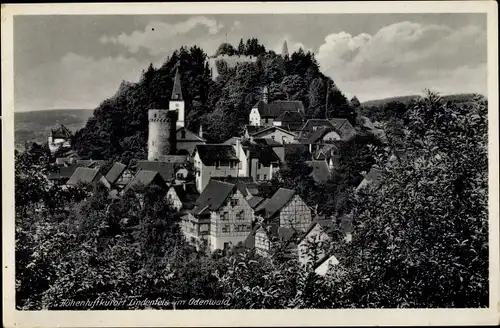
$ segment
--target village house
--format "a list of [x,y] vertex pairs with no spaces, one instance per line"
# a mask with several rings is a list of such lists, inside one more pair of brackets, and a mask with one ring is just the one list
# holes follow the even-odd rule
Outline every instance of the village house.
[[343,118],[331,118],[333,119],[329,119],[329,121],[333,126],[333,127],[337,133],[341,136],[342,140],[346,141],[352,138],[356,135],[356,131],[352,125],[347,119]]
[[276,173],[279,171],[280,159],[273,149],[273,147],[266,144],[252,142],[248,140],[242,141],[243,148],[247,154],[248,166],[248,175],[256,181],[260,181],[271,180]]
[[302,142],[309,145],[309,152],[313,153],[319,149],[321,149],[323,145],[340,141],[342,141],[342,138],[339,133],[334,130],[334,128],[321,127],[316,130],[310,133],[307,138],[303,139]]
[[149,171],[153,171],[159,173],[163,181],[168,185],[175,181],[176,173],[176,164],[167,162],[154,161],[142,160],[138,160],[135,166],[136,172],[143,170]]
[[115,162],[106,175],[106,179],[110,184],[112,189],[122,190],[130,181],[134,175],[132,171],[124,164],[119,162]]
[[268,225],[266,224],[258,224],[252,231],[246,239],[244,244],[248,248],[254,248],[256,253],[257,254],[264,257],[271,257],[280,247],[283,252],[283,256],[287,258],[292,259],[297,257],[297,244],[293,241],[296,236],[296,231],[286,227],[280,227],[275,224]]
[[334,231],[334,223],[332,219],[321,219],[313,222],[301,239],[298,246],[299,256],[299,262],[303,265],[310,264],[314,266],[318,261],[324,257],[333,239],[332,234]]
[[183,126],[181,127],[177,127],[177,136],[176,140],[177,144],[177,154],[182,155],[191,155],[194,151],[196,146],[206,144],[206,139],[203,138],[202,126],[200,126],[200,130],[199,135],[187,129],[187,128]]
[[145,192],[149,188],[153,187],[157,187],[161,189],[166,191],[167,185],[159,172],[155,171],[146,170],[142,169],[143,170],[139,170],[122,191],[122,195],[129,191],[135,192],[137,194],[141,194]]
[[312,215],[311,210],[298,194],[293,190],[284,188],[280,188],[272,197],[263,201],[255,211],[255,214],[259,216],[264,223],[271,224],[279,224],[280,227],[286,227],[291,228],[298,232],[305,232],[311,222]]
[[273,120],[273,125],[286,129],[290,131],[298,131],[304,125],[305,117],[302,112],[296,111],[290,111],[286,110]]
[[249,137],[251,139],[271,139],[276,142],[281,144],[285,144],[296,143],[295,136],[294,132],[289,131],[278,126],[269,126],[258,130],[250,134]]
[[231,145],[223,144],[208,144],[204,145],[197,145],[193,155],[193,159],[195,174],[195,181],[198,192],[202,193],[209,182],[211,177],[226,177],[230,176],[235,177],[239,176],[240,170],[240,161],[236,150],[240,148]]
[[312,167],[311,177],[313,178],[315,182],[319,183],[328,181],[331,175],[331,171],[329,166],[327,162],[323,160],[315,160],[311,161],[307,161],[306,163]]
[[71,143],[72,135],[71,131],[61,124],[57,129],[51,129],[51,132],[48,138],[48,146],[51,153],[53,154],[60,149],[71,149]]
[[320,128],[334,128],[334,126],[329,120],[325,119],[308,119],[304,124],[299,130],[297,135],[301,138],[306,138],[313,132]]
[[318,161],[325,161],[327,164],[330,171],[332,171],[334,168],[336,164],[336,151],[338,150],[338,146],[336,144],[332,143],[330,144],[325,144],[323,145],[313,153],[313,160]]
[[364,178],[355,190],[355,192],[359,192],[371,185],[375,187],[376,187],[380,184],[382,176],[382,171],[377,167],[375,166],[371,168],[371,169],[364,177]]
[[184,205],[187,201],[187,197],[185,187],[186,189],[185,184],[183,185],[174,185],[170,186],[166,195],[167,200],[176,211],[180,211],[183,207]]
[[254,218],[252,209],[246,200],[244,195],[236,185],[215,179],[211,179],[197,200],[194,208],[183,219],[182,229],[185,231],[186,237],[191,243],[204,243],[210,246],[210,250],[225,249],[244,241],[251,230],[251,225]]
[[[253,107],[249,115],[249,125],[258,126],[272,126],[274,121],[277,121],[277,124],[282,124],[283,120],[289,123],[292,116],[285,118],[280,116],[286,112],[293,113],[298,113],[300,117],[296,114],[292,114],[295,120],[299,120],[303,124],[305,113],[303,103],[300,101],[287,101],[279,100],[268,103],[268,88],[264,87],[262,96],[262,100],[258,101]],[[279,116],[281,119],[276,120]]]
[[66,183],[66,186],[71,187],[76,187],[81,184],[94,184],[101,183],[110,189],[110,184],[100,172],[98,169],[94,168],[81,167],[77,167],[76,169],[70,178]]
[[322,276],[326,276],[331,267],[333,267],[339,264],[339,262],[337,258],[333,255],[329,254],[325,254],[325,255],[321,260],[317,262],[315,266],[313,266],[314,272],[318,275]]

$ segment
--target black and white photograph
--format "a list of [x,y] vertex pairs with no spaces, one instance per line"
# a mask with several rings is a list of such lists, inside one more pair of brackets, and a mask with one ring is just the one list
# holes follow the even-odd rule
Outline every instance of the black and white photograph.
[[310,3],[313,12],[293,10],[293,3],[253,3],[254,7],[274,6],[268,12],[239,11],[238,3],[186,5],[192,12],[176,4],[151,4],[147,13],[117,3],[99,13],[102,5],[78,4],[90,12],[62,11],[22,13],[23,5],[2,7],[2,25],[9,23],[8,32],[2,32],[2,46],[10,38],[9,48],[2,52],[2,94],[11,91],[10,102],[2,103],[3,159],[13,164],[3,164],[3,222],[10,252],[8,266],[4,252],[4,272],[9,274],[10,305],[17,321],[24,313],[69,314],[84,311],[79,326],[101,309],[123,321],[117,313],[148,310],[167,315],[180,312],[186,318],[198,316],[189,310],[212,310],[210,316],[228,316],[235,310],[288,310],[267,323],[287,322],[288,313],[299,317],[303,310],[434,309],[483,309],[485,320],[498,319],[498,171],[498,127],[498,91],[491,83],[498,83],[496,3],[476,1],[482,10],[469,10],[475,2],[454,3],[459,10],[391,12],[391,3],[379,3],[387,11],[335,11],[335,4]]

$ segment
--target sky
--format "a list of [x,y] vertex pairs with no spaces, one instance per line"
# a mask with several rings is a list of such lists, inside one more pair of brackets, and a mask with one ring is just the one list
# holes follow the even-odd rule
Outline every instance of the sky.
[[226,40],[236,46],[240,39],[255,37],[269,49],[281,52],[283,42],[287,40],[289,52],[302,48],[314,52],[322,72],[331,77],[342,92],[350,98],[355,94],[360,101],[422,93],[425,88],[445,94],[477,92],[486,95],[487,85],[487,55],[486,14],[454,14],[271,14],[177,15],[17,16],[14,20],[14,94],[16,111],[55,109],[92,109],[114,94],[123,80],[136,82],[150,62],[158,68],[174,50],[182,46],[198,45],[209,55],[213,55],[218,46]]

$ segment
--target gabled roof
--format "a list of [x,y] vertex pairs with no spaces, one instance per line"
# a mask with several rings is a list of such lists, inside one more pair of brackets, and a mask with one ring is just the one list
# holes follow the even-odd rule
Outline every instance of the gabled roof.
[[314,131],[309,134],[306,140],[307,144],[315,144],[327,134],[331,132],[334,132],[340,135],[338,136],[340,137],[342,136],[333,129],[334,128],[328,127],[319,127],[318,129]]
[[357,191],[373,183],[379,183],[382,176],[382,173],[380,169],[376,167],[373,167],[365,176],[363,180],[361,182],[356,189],[356,191]]
[[356,132],[354,128],[348,120],[344,118],[333,118],[328,121],[333,125],[334,129],[338,132],[343,139],[344,140],[346,140],[352,137]]
[[158,172],[162,177],[163,181],[168,182],[172,181],[175,177],[175,166],[173,163],[169,163],[157,161],[138,160],[136,166],[137,171],[143,170],[152,171]]
[[273,125],[274,126],[269,126],[262,129],[251,134],[249,134],[253,137],[258,136],[264,133],[269,131],[278,130],[293,137],[296,135],[292,132],[281,127]]
[[254,196],[247,201],[251,208],[252,207],[254,209],[258,207],[260,203],[262,203],[264,200],[264,198],[258,196]]
[[187,193],[186,192],[183,186],[184,185],[174,185],[169,188],[174,190],[181,203],[184,203],[188,201]]
[[260,115],[264,118],[275,118],[287,111],[292,112],[299,112],[304,113],[304,107],[302,101],[274,101],[270,103],[266,103],[262,101],[260,101],[253,107],[258,109]]
[[124,164],[119,162],[115,162],[111,168],[107,173],[105,177],[107,177],[106,178],[110,184],[114,184],[121,176],[126,169],[128,167]]
[[71,177],[66,184],[69,185],[75,186],[79,183],[92,183],[99,179],[101,175],[100,174],[98,169],[89,168],[85,167],[78,167],[76,169]]
[[309,151],[309,146],[306,144],[285,144],[284,147],[284,151],[285,161],[287,157],[288,156],[295,152],[301,152],[305,153],[308,160],[312,160],[312,155]]
[[251,135],[267,127],[260,126],[248,125],[247,124],[245,128],[248,134]]
[[300,122],[302,127],[304,119],[303,115],[300,112],[296,111],[287,111],[289,110],[282,112],[279,116],[274,119],[274,121],[278,121],[285,125],[289,122],[293,123],[298,122]]
[[157,171],[153,171],[147,170],[141,169],[143,170],[138,171],[134,177],[127,185],[124,189],[124,193],[125,192],[131,189],[137,191],[141,191],[149,187],[152,183],[156,183],[163,187],[165,183],[161,176]]
[[196,201],[195,207],[191,210],[191,214],[195,215],[199,215],[204,214],[210,211],[215,211],[219,209],[224,203],[227,198],[234,192],[236,186],[233,184],[213,179],[211,179],[201,194]]
[[236,151],[232,145],[222,144],[207,144],[203,145],[197,145],[194,152],[198,152],[201,161],[205,164],[211,164],[216,161],[237,161],[239,160],[236,155]]
[[332,123],[325,119],[308,119],[304,125],[300,128],[301,133],[305,133],[313,131],[314,127],[334,127]]
[[[185,127],[181,126],[177,126],[177,141],[187,142],[191,141],[194,142],[206,142],[206,139],[205,139],[201,137],[197,134],[189,130]],[[185,132],[184,138],[182,131],[186,131]]]
[[305,239],[307,236],[313,229],[316,225],[320,225],[322,229],[322,231],[327,232],[334,227],[334,221],[330,219],[326,219],[323,217],[317,219],[312,222],[311,223],[305,233],[302,237],[301,240]]
[[70,139],[72,136],[72,132],[63,125],[61,123],[60,126],[58,128],[54,129],[51,130],[51,134],[52,138]]
[[257,138],[253,139],[253,143],[267,145],[273,147],[283,147],[283,144],[280,143],[273,139],[269,138]]
[[318,160],[320,161],[310,161],[306,162],[312,167],[311,177],[312,176],[315,182],[324,182],[328,180],[330,176],[330,171],[327,163],[323,160]]
[[251,193],[248,187],[248,185],[253,183],[253,178],[251,177],[211,177],[210,180],[216,180],[221,181],[235,185],[237,189],[241,192],[244,197],[246,197]]
[[273,216],[283,208],[292,198],[295,194],[294,190],[284,188],[280,188],[276,193],[258,208],[258,211],[264,211],[265,217],[269,218]]
[[47,178],[50,180],[53,180],[68,179],[72,176],[78,167],[82,167],[81,165],[75,164],[70,166],[64,167],[66,166],[58,167],[56,171],[54,171],[48,172]]
[[272,163],[276,163],[280,161],[279,157],[277,155],[274,151],[272,147],[266,144],[252,142],[250,141],[243,141],[242,144],[245,150],[248,150],[250,158],[258,159],[259,163],[265,166],[269,166]]
[[188,155],[161,155],[157,156],[157,161],[159,162],[177,164],[185,164],[188,160]]
[[325,256],[318,261],[314,266],[313,269],[316,269],[326,262],[328,261],[332,261],[333,263],[333,265],[337,265],[339,262],[337,258],[334,255],[330,254],[325,254]]

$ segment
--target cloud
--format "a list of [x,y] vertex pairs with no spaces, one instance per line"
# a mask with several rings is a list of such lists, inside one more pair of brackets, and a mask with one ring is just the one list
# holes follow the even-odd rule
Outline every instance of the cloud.
[[326,36],[325,41],[320,47],[316,56],[323,72],[334,79],[340,89],[349,94],[356,94],[363,101],[361,93],[372,99],[384,97],[388,92],[392,95],[420,93],[424,87],[448,93],[475,91],[486,93],[486,31],[474,26],[467,26],[456,30],[442,25],[427,25],[405,21],[386,26],[373,35],[365,34],[353,36],[345,32],[336,33]]
[[241,22],[239,21],[234,21],[233,25],[232,25],[230,30],[232,31],[230,32],[233,32],[237,30],[240,30],[242,26]]
[[16,80],[15,89],[16,111],[61,108],[96,108],[100,102],[114,95],[122,80],[138,81],[142,71],[150,64],[146,62],[141,62],[134,58],[118,57],[109,57],[98,59],[82,56],[72,53],[68,53],[59,61],[52,64],[39,66],[21,79]]
[[222,23],[204,16],[194,16],[184,21],[172,24],[159,21],[153,21],[147,24],[143,31],[135,31],[129,34],[123,33],[117,36],[110,36],[104,35],[100,37],[99,42],[106,44],[119,44],[125,46],[130,52],[135,54],[142,48],[147,50],[151,56],[155,56],[167,53],[171,51],[172,42],[170,41],[188,33],[199,26],[204,27],[210,35],[216,35],[224,26]]

